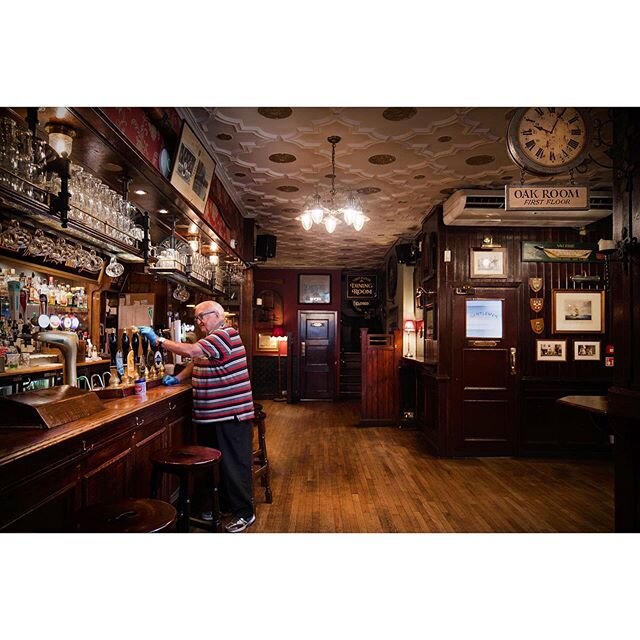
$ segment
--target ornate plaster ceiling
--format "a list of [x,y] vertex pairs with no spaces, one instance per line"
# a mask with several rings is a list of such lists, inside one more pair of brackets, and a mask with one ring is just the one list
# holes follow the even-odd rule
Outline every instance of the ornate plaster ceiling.
[[[522,175],[507,153],[505,135],[513,108],[377,108],[373,107],[267,108],[206,107],[186,109],[189,120],[200,129],[218,163],[217,171],[243,215],[254,218],[259,232],[277,235],[277,256],[266,263],[271,267],[309,267],[374,268],[380,266],[388,249],[399,239],[409,240],[416,235],[426,214],[455,190],[465,188],[498,188],[520,181]],[[369,220],[360,233],[342,223],[332,235],[319,225],[306,232],[295,218],[303,211],[306,200],[319,188],[322,195],[329,195],[331,167],[331,146],[326,139],[334,134],[343,138],[336,148],[336,188],[357,191]],[[591,160],[576,180],[597,189],[610,189],[612,171]],[[592,145],[592,157],[603,165],[610,165],[604,145]],[[525,184],[570,181],[568,174],[549,179],[525,175]],[[606,121],[606,109],[593,109],[590,116]]]

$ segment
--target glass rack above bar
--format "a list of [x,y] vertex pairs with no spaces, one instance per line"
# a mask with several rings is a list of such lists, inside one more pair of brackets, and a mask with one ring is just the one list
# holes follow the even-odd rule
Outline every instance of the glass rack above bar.
[[50,213],[51,193],[0,166],[0,202],[5,208],[22,212],[46,227],[87,243],[106,252],[114,253],[122,260],[128,262],[144,262],[142,247],[144,236],[144,228],[130,220],[128,224],[119,222],[116,214],[100,219],[85,209],[73,202],[73,194],[68,217],[67,228],[60,230],[61,223],[59,215]]

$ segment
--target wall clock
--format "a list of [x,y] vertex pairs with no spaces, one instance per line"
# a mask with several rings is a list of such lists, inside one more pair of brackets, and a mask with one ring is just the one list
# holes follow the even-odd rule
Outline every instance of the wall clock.
[[584,159],[587,152],[590,133],[589,121],[582,109],[570,107],[531,107],[518,109],[509,123],[507,135],[507,145],[509,153],[516,164],[528,172],[543,175],[551,175],[567,172],[579,165]]
[[396,256],[392,254],[389,259],[387,265],[387,283],[388,297],[391,299],[395,297],[397,285],[397,261]]

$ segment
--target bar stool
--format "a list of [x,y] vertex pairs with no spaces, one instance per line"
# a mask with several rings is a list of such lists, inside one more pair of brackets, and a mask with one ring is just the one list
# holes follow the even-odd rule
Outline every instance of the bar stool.
[[149,499],[124,499],[114,502],[97,504],[87,508],[77,514],[74,527],[75,531],[85,533],[156,533],[172,530],[177,520],[177,510],[170,504],[161,500]]
[[[184,445],[179,447],[163,449],[153,452],[150,457],[152,465],[151,492],[152,498],[157,496],[160,477],[161,472],[177,475],[179,479],[178,515],[178,532],[188,532],[191,525],[215,532],[220,531],[221,522],[218,491],[219,485],[219,462],[222,455],[219,450],[207,447],[192,445]],[[207,521],[191,516],[191,498],[194,486],[194,477],[195,473],[207,470],[211,471],[213,493],[212,522]]]
[[257,446],[253,450],[253,471],[254,487],[257,479],[259,478],[265,491],[265,501],[272,504],[273,498],[270,484],[271,476],[271,471],[270,464],[267,453],[266,440],[266,413],[262,410],[262,406],[254,403],[255,411],[255,415],[253,423],[257,430]]

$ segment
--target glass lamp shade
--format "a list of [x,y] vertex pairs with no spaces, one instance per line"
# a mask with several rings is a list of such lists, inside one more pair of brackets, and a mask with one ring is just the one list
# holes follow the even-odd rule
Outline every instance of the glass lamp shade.
[[61,131],[53,131],[49,133],[49,145],[61,156],[67,157],[71,155],[73,140],[71,136]]
[[327,216],[324,220],[325,227],[327,232],[331,234],[335,231],[337,225],[338,219],[331,215]]
[[366,220],[366,216],[361,212],[357,212],[357,213],[354,218],[353,222],[353,226],[356,231],[360,231],[363,227]]
[[209,256],[210,263],[217,266],[219,263],[219,256],[215,254],[213,254]]
[[347,225],[352,225],[356,219],[358,214],[362,215],[361,209],[356,199],[352,194],[349,194],[346,205],[342,210],[342,213],[344,221]]
[[300,217],[301,224],[306,231],[310,230],[313,225],[313,220],[312,215],[309,211],[305,211]]

